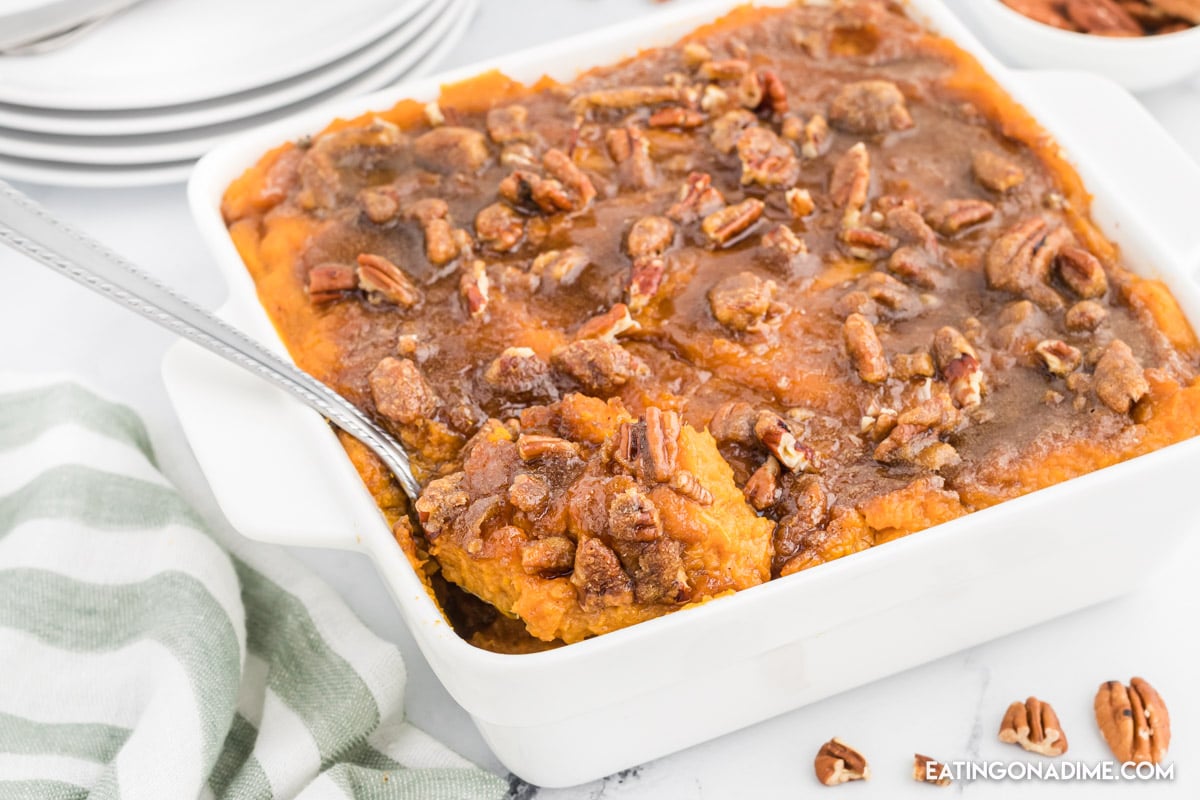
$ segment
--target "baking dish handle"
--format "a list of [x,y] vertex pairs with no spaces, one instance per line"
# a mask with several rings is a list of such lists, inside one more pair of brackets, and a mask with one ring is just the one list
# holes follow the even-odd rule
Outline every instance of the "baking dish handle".
[[1144,274],[1169,273],[1194,281],[1200,279],[1200,202],[1200,166],[1129,92],[1111,80],[1087,72],[1041,71],[1013,71],[1011,84],[1015,93],[1035,118],[1054,121],[1052,132],[1094,196],[1093,215],[1104,231],[1122,246],[1127,259]]

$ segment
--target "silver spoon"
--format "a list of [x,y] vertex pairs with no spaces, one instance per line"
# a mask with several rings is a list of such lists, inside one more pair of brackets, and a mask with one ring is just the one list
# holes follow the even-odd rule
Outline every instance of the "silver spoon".
[[66,276],[287,391],[373,451],[391,471],[411,501],[419,497],[420,487],[412,472],[409,457],[402,445],[369,417],[336,392],[227,323],[174,292],[100,244],[49,215],[48,211],[5,182],[0,180],[0,241]]

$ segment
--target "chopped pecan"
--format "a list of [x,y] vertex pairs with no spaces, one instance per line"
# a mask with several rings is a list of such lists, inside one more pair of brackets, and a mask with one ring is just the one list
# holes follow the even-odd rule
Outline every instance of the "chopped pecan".
[[358,278],[355,268],[349,265],[336,263],[323,263],[312,268],[309,273],[307,286],[310,300],[314,305],[323,305],[340,299],[347,293],[358,288]]
[[676,128],[689,129],[699,127],[705,123],[706,117],[703,113],[697,110],[680,106],[661,108],[650,116],[647,123],[650,127],[661,128]]
[[750,63],[744,59],[735,59],[712,60],[700,65],[698,73],[701,78],[711,81],[740,81],[750,70]]
[[807,216],[815,211],[815,203],[810,193],[807,189],[799,188],[790,188],[785,193],[785,199],[790,213],[796,220]]
[[754,426],[754,434],[758,439],[784,467],[793,472],[817,472],[816,456],[812,448],[805,444],[798,442],[786,420],[774,412],[762,411],[757,415]]
[[829,131],[828,122],[822,114],[815,114],[805,124],[800,135],[801,154],[804,158],[813,159],[825,153],[831,141],[831,137]]
[[969,199],[952,199],[944,201],[928,211],[925,218],[934,229],[946,236],[952,236],[968,228],[991,219],[995,213],[995,207],[987,201],[967,198]]
[[658,292],[665,274],[666,266],[665,262],[662,258],[654,257],[635,261],[631,268],[627,290],[629,308],[633,312],[639,312],[646,307]]
[[623,303],[617,303],[604,313],[595,316],[586,321],[575,333],[576,339],[585,339],[592,338],[611,341],[627,331],[637,331],[640,327],[639,323],[633,320],[627,305]]
[[714,496],[700,481],[692,472],[685,470],[678,470],[671,477],[669,484],[671,488],[681,495],[703,506],[711,505],[714,501]]
[[490,363],[484,373],[484,378],[487,383],[503,394],[510,397],[518,397],[530,395],[544,396],[550,394],[552,389],[549,376],[549,366],[529,347],[509,347]]
[[470,496],[463,486],[465,482],[465,472],[458,472],[451,475],[430,481],[414,504],[419,519],[425,532],[431,539],[435,538],[450,526],[462,513],[470,502]]
[[870,778],[870,769],[864,757],[858,752],[836,737],[821,746],[815,759],[814,766],[817,779],[826,786],[832,786],[856,780],[864,780]]
[[862,210],[866,203],[870,184],[870,157],[865,145],[860,142],[851,147],[839,157],[832,170],[829,186],[830,196],[835,204],[845,209],[848,217]]
[[552,148],[543,155],[543,165],[547,173],[562,184],[570,193],[572,201],[572,210],[579,211],[588,207],[596,195],[595,187],[587,176],[572,160],[568,155],[560,150]]
[[357,257],[357,283],[373,302],[389,302],[406,309],[415,305],[421,301],[421,294],[419,290],[399,267],[384,257],[373,254],[363,253]]
[[1128,687],[1117,681],[1109,681],[1101,685],[1095,697],[1094,708],[1096,721],[1113,754],[1121,763],[1136,762],[1160,763],[1166,756],[1169,747],[1171,734],[1169,713],[1161,697],[1155,689],[1142,678],[1134,677]]
[[722,154],[732,153],[737,146],[738,142],[747,129],[756,126],[757,120],[753,113],[742,109],[737,109],[726,113],[712,121],[711,141],[715,149]]
[[909,246],[902,246],[895,250],[890,256],[887,263],[888,270],[907,282],[925,289],[934,289],[938,284],[936,263],[926,249]]
[[788,226],[781,224],[762,236],[761,242],[762,246],[776,251],[787,257],[797,256],[807,253],[808,249],[805,241],[801,238]]
[[760,512],[775,505],[782,498],[782,490],[779,483],[781,468],[780,464],[774,456],[768,456],[767,460],[750,476],[745,485],[743,491],[749,504]]
[[775,71],[768,69],[754,71],[747,70],[738,82],[737,95],[739,103],[746,108],[754,110],[765,109],[773,114],[782,115],[788,111],[788,101],[786,88]]
[[514,141],[504,145],[501,150],[500,162],[504,167],[519,169],[530,169],[538,166],[539,160],[533,147],[525,142]]
[[528,515],[539,515],[543,513],[549,504],[550,496],[550,488],[546,481],[535,475],[527,473],[520,473],[515,475],[508,489],[508,500],[514,507]]
[[522,567],[527,574],[536,575],[546,578],[561,577],[571,573],[574,567],[576,552],[576,543],[566,536],[554,535],[541,539],[537,539],[527,543],[522,549],[521,558]]
[[617,543],[623,555],[633,561],[634,598],[640,604],[665,603],[674,603],[686,600],[689,590],[688,576],[682,561],[682,543],[663,537],[649,543]]
[[939,786],[947,786],[951,784],[951,778],[944,774],[946,768],[943,764],[928,756],[920,754],[914,754],[913,775],[914,780]]
[[793,185],[799,175],[800,165],[792,146],[769,129],[756,125],[746,129],[737,140],[736,148],[742,166],[741,183],[745,185],[755,183],[768,188]]
[[1121,414],[1129,413],[1131,407],[1149,392],[1149,385],[1138,362],[1129,346],[1120,339],[1114,339],[1104,350],[1094,369],[1094,388],[1097,396],[1109,409]]
[[724,278],[710,289],[707,296],[713,316],[723,325],[734,331],[748,331],[760,328],[771,310],[776,288],[774,281],[763,279],[751,272],[744,271]]
[[754,431],[758,413],[750,404],[740,401],[732,401],[721,406],[713,416],[709,423],[709,431],[718,442],[739,444],[745,446],[752,446],[757,442]]
[[493,108],[488,111],[486,119],[486,125],[490,138],[497,144],[504,144],[527,139],[529,135],[527,124],[528,113],[526,107],[515,104],[507,106]]
[[658,180],[657,170],[650,155],[650,142],[638,127],[630,125],[621,128],[610,129],[605,136],[606,145],[611,156],[618,165],[623,182],[636,188],[648,188],[654,186]]
[[524,236],[525,224],[522,218],[510,207],[502,203],[495,203],[480,210],[476,216],[474,224],[477,236],[484,244],[499,252],[509,252],[517,248]]
[[591,109],[609,109],[622,110],[655,105],[687,103],[688,97],[686,88],[667,85],[643,85],[594,90],[577,96],[570,101],[570,109],[577,114],[584,113]]
[[554,352],[551,361],[555,368],[578,383],[589,392],[605,395],[610,395],[633,378],[648,374],[648,368],[644,362],[614,342],[600,339],[582,339],[563,346]]
[[582,247],[574,246],[561,250],[549,250],[539,254],[532,263],[530,271],[541,279],[547,279],[563,286],[569,286],[575,283],[591,262],[589,254]]
[[655,540],[663,535],[662,525],[657,507],[649,497],[639,488],[631,487],[615,495],[608,506],[609,531],[613,538],[620,541],[646,542]]
[[574,568],[571,581],[576,586],[578,602],[585,612],[594,613],[610,607],[632,604],[633,600],[633,582],[623,570],[616,553],[598,538],[587,538],[578,543],[575,555]]
[[449,207],[443,199],[428,198],[417,201],[406,209],[406,216],[416,220],[421,224],[424,233],[427,259],[435,266],[440,266],[456,258],[460,252],[460,242],[456,239],[449,214]]
[[640,218],[632,225],[626,238],[626,251],[632,259],[637,260],[657,257],[663,255],[672,244],[675,236],[675,225],[669,218],[661,216],[647,216]]
[[1093,300],[1082,300],[1068,308],[1064,317],[1064,323],[1068,331],[1095,331],[1107,318],[1107,311],[1103,305]]
[[874,442],[878,443],[887,437],[899,422],[899,414],[893,409],[879,406],[873,402],[865,414],[860,419],[860,434],[866,435]]
[[906,205],[900,204],[888,209],[885,214],[886,228],[896,236],[902,243],[912,246],[917,246],[933,254],[937,253],[939,248],[936,234],[918,212]]
[[655,406],[646,407],[644,432],[645,446],[642,450],[644,458],[644,473],[648,479],[661,483],[669,481],[676,470],[676,465],[681,424],[678,413],[672,410],[663,411]]
[[480,169],[490,159],[486,136],[479,131],[470,128],[442,125],[417,137],[412,144],[413,155],[422,166],[435,171],[444,173],[467,172],[473,173]]
[[921,297],[908,286],[889,275],[882,272],[870,272],[860,280],[859,285],[866,298],[871,302],[867,304],[882,316],[891,319],[908,319],[918,314],[925,307]]
[[485,314],[490,300],[490,282],[484,262],[480,260],[476,260],[464,269],[460,278],[459,290],[469,315],[474,318]]
[[701,229],[711,242],[718,246],[724,246],[749,229],[762,215],[765,207],[763,202],[756,198],[748,198],[738,203],[713,212],[704,217],[701,224]]
[[999,729],[999,741],[1011,744],[1019,744],[1025,750],[1047,756],[1060,756],[1068,750],[1068,743],[1056,714],[1051,706],[1035,697],[1029,697],[1025,702],[1015,701],[1008,708]]
[[379,413],[392,422],[404,425],[414,424],[432,415],[437,409],[438,399],[433,390],[425,380],[416,364],[412,360],[393,357],[386,357],[380,361],[367,377],[375,406]]
[[1058,339],[1048,339],[1040,342],[1034,347],[1034,351],[1052,375],[1064,377],[1078,368],[1082,360],[1082,354],[1078,349]]
[[714,84],[709,84],[704,86],[700,101],[700,108],[709,114],[727,110],[733,102],[726,91]]
[[720,191],[711,185],[711,175],[692,172],[680,189],[677,201],[666,212],[667,217],[682,224],[688,223],[712,213],[725,206],[725,200]]
[[1101,298],[1108,290],[1107,276],[1098,258],[1087,251],[1073,246],[1066,246],[1059,249],[1055,262],[1059,275],[1075,294],[1084,300]]
[[853,134],[875,134],[909,129],[915,125],[906,105],[904,95],[894,83],[881,80],[867,80],[843,85],[831,103],[829,111],[829,119],[836,127]]
[[1023,183],[1025,179],[1024,171],[1014,162],[989,150],[979,150],[974,155],[972,163],[972,169],[975,179],[984,187],[998,193],[1003,193]]
[[948,383],[952,399],[959,408],[968,409],[979,406],[981,402],[983,379],[982,367],[975,350],[959,330],[949,326],[944,326],[936,332],[933,343],[933,352],[939,371]]
[[1066,0],[1065,9],[1067,18],[1080,30],[1086,33],[1108,36],[1143,36],[1142,29],[1129,13],[1113,0]]
[[843,325],[843,336],[850,359],[861,379],[868,383],[881,383],[887,380],[890,370],[874,325],[862,315],[856,313],[848,316]]
[[531,461],[543,459],[556,460],[579,458],[579,447],[574,443],[564,438],[548,435],[523,433],[517,437],[516,445],[518,454],[522,461]]
[[358,193],[358,201],[368,219],[375,224],[384,224],[393,220],[397,217],[400,207],[399,198],[395,187],[388,185],[365,188]]
[[898,353],[893,358],[893,375],[900,380],[909,380],[915,378],[932,378],[936,373],[934,362],[929,352],[921,350],[910,353]]
[[712,53],[707,47],[700,43],[695,41],[688,42],[682,47],[681,54],[684,64],[693,69],[701,68],[704,64],[712,59]]
[[838,241],[844,251],[852,257],[869,261],[874,261],[887,256],[894,251],[898,244],[897,238],[870,227],[858,226],[849,226],[843,228],[838,235]]

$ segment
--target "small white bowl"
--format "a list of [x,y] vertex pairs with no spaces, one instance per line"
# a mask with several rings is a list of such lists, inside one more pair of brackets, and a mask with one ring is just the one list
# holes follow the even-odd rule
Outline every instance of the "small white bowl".
[[1065,31],[1033,20],[1012,9],[999,0],[956,0],[949,4],[974,22],[973,29],[1003,60],[1020,67],[1049,69],[1080,69],[1106,76],[1133,91],[1144,91],[1163,87],[1200,73],[1200,26],[1174,33],[1142,37],[1109,37]]

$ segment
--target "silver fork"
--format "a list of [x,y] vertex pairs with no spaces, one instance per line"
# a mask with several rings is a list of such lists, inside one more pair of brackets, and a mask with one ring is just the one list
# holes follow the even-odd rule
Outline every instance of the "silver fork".
[[0,180],[0,241],[62,274],[285,390],[373,451],[391,471],[409,498],[414,501],[421,491],[404,448],[378,424],[339,394],[232,326],[179,295],[100,244],[51,216],[48,211],[5,182]]

